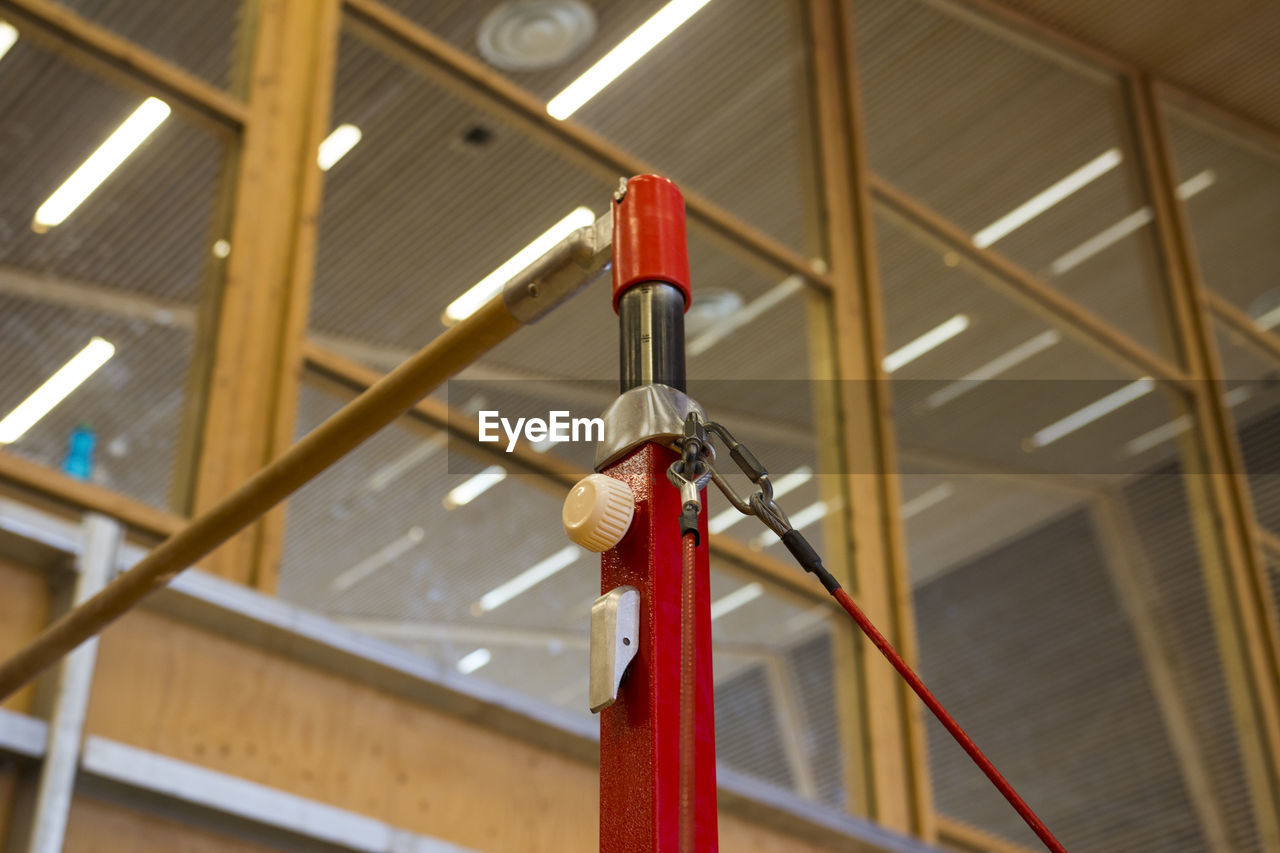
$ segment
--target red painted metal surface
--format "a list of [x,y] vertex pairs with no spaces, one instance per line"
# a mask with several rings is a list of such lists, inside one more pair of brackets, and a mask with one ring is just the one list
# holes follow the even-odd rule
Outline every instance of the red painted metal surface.
[[616,312],[621,294],[632,285],[650,281],[662,281],[673,285],[683,293],[686,311],[691,302],[690,276],[685,223],[684,199],[677,186],[668,179],[654,175],[640,175],[629,179],[626,194],[621,202],[613,204],[613,304]]
[[[666,478],[667,467],[678,457],[674,451],[648,443],[602,472],[629,484],[636,498],[636,511],[630,530],[618,546],[602,555],[602,593],[628,583],[640,590],[641,599],[641,632],[638,656],[629,667],[615,704],[601,712],[600,805],[600,849],[606,853],[671,853],[679,849],[680,653],[682,554],[678,518],[681,510],[679,491]],[[696,565],[696,788],[695,793],[696,851],[717,851],[715,752],[709,575],[705,499]]]

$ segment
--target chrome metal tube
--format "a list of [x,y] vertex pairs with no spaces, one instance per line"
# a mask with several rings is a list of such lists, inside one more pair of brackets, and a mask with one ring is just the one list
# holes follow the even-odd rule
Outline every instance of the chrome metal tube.
[[686,388],[684,323],[684,297],[679,289],[664,282],[649,282],[628,288],[619,299],[621,386],[622,393],[645,384],[663,384],[683,392]]

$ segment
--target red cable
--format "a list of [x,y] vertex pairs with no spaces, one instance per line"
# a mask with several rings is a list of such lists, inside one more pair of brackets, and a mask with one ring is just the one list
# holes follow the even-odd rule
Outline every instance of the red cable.
[[683,853],[694,853],[695,833],[694,808],[694,792],[696,773],[696,746],[695,727],[696,681],[695,664],[696,646],[695,627],[696,559],[698,536],[696,531],[692,530],[682,536],[682,598],[681,643],[680,737],[679,814],[679,850]]
[[837,587],[831,593],[853,619],[862,631],[893,666],[929,709],[1046,846],[1055,853],[1068,853],[1064,847],[943,706],[882,634],[876,628],[844,589]]

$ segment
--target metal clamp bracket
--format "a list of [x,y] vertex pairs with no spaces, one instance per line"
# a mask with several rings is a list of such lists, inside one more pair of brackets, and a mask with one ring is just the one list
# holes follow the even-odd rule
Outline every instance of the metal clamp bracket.
[[700,405],[677,389],[661,384],[639,385],[621,394],[603,413],[604,439],[596,448],[595,469],[600,471],[642,444],[652,441],[674,448],[684,436],[685,420],[690,412],[696,412],[701,420],[706,418]]

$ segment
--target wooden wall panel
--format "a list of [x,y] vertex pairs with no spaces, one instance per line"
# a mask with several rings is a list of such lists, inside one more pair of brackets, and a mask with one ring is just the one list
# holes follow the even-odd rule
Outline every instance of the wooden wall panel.
[[[43,628],[49,617],[50,596],[46,576],[43,572],[21,566],[6,560],[0,560],[0,658],[4,658],[18,649]],[[29,711],[32,697],[32,686],[27,686],[3,701],[0,706],[17,711]]]
[[169,819],[134,811],[123,806],[84,796],[76,796],[73,801],[63,849],[64,853],[170,853],[266,853],[276,848],[258,845]]
[[[597,780],[595,768],[486,729],[146,611],[131,614],[104,633],[87,723],[87,731],[368,815],[400,827],[485,851],[593,851],[597,849]],[[722,823],[723,848],[760,853],[817,849],[728,816]]]

